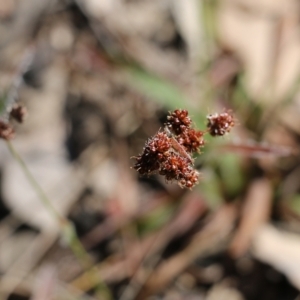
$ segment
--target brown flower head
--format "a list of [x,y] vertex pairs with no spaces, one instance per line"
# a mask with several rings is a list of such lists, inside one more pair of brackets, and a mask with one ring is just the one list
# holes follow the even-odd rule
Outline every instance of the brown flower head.
[[169,156],[166,159],[161,165],[159,172],[159,174],[165,176],[166,180],[169,181],[176,180],[181,187],[192,188],[198,181],[199,174],[193,167],[189,160],[179,154],[175,152],[171,152]]
[[10,113],[10,116],[18,122],[21,123],[23,123],[27,115],[27,110],[23,105],[19,104],[15,104],[12,109]]
[[222,136],[229,132],[235,124],[234,119],[230,111],[226,111],[220,114],[217,113],[206,116],[208,121],[207,126],[208,132],[213,136]]
[[185,188],[193,188],[198,182],[199,178],[199,174],[194,167],[194,161],[192,155],[195,152],[200,152],[200,148],[205,145],[204,134],[209,132],[212,136],[223,135],[229,131],[234,125],[234,120],[232,116],[228,111],[220,114],[208,115],[207,131],[202,131],[191,128],[192,121],[188,115],[188,111],[177,109],[168,116],[164,129],[157,132],[152,138],[148,140],[143,150],[143,153],[136,157],[136,162],[133,168],[137,170],[142,175],[150,174],[156,171],[165,178],[167,182],[176,180],[180,187]]
[[191,120],[189,116],[188,115],[188,111],[186,110],[177,109],[173,111],[175,112],[170,113],[170,114],[167,118],[168,121],[167,121],[165,125],[173,132],[177,135],[183,133],[191,124]]
[[14,138],[15,133],[13,127],[9,124],[2,121],[0,121],[0,138],[7,140],[9,140],[13,138]]
[[190,128],[184,132],[179,135],[177,139],[180,144],[184,147],[186,151],[191,153],[196,152],[200,152],[200,148],[204,146],[205,142],[203,137],[205,132],[197,130]]
[[199,172],[192,168],[188,171],[190,172],[186,172],[179,181],[179,185],[182,187],[191,188],[195,186],[198,183],[199,179]]
[[164,160],[164,156],[168,153],[167,152],[171,147],[170,139],[165,132],[158,132],[155,136],[148,140],[145,146],[141,155],[135,157],[137,161],[133,168],[137,170],[141,175],[148,174],[158,170],[160,166],[160,162]]

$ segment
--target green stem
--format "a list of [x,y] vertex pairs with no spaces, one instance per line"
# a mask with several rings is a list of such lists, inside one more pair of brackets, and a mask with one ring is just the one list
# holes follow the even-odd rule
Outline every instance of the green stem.
[[28,180],[38,195],[40,200],[42,201],[45,206],[60,223],[64,223],[65,219],[54,207],[51,202],[46,195],[41,187],[37,182],[29,170],[26,164],[15,149],[10,141],[6,141],[7,143],[8,148],[12,155],[19,164],[22,170],[26,176]]
[[12,155],[20,166],[25,175],[30,183],[45,206],[49,211],[58,221],[60,225],[62,234],[64,239],[66,240],[67,244],[77,259],[80,261],[84,268],[88,273],[89,277],[96,287],[96,293],[100,299],[112,299],[110,291],[106,285],[101,279],[96,268],[94,267],[91,259],[89,255],[84,248],[77,235],[76,231],[72,222],[67,219],[56,210],[42,188],[38,183],[28,168],[26,164],[14,147],[10,141],[6,141],[8,148]]

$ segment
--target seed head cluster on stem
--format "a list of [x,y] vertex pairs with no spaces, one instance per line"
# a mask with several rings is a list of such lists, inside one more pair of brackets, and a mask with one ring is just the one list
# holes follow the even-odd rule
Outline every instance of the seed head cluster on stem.
[[168,115],[164,128],[159,130],[155,135],[146,142],[142,154],[135,156],[136,162],[133,167],[141,175],[149,175],[156,172],[166,178],[166,182],[175,181],[183,188],[192,188],[199,182],[199,172],[195,169],[194,164],[193,154],[197,152],[200,153],[200,149],[205,145],[204,135],[208,133],[213,136],[222,136],[230,131],[234,124],[234,119],[230,111],[225,111],[220,114],[207,115],[207,128],[203,131],[192,128],[192,121],[188,114],[188,110],[176,109]]
[[11,120],[13,119],[19,123],[23,123],[27,115],[27,111],[25,107],[19,103],[15,103],[9,112],[5,112],[8,116],[8,120],[0,119],[0,138],[1,138],[5,140],[9,140],[13,139],[15,135],[15,131],[13,125],[11,124]]
[[230,111],[226,111],[220,114],[217,113],[208,115],[207,118],[208,122],[207,123],[207,128],[209,132],[212,136],[222,136],[230,132],[231,128],[235,125],[235,122],[233,117]]

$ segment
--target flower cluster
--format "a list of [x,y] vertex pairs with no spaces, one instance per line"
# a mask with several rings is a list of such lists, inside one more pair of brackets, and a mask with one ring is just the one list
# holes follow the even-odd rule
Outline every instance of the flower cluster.
[[19,104],[14,104],[10,113],[11,118],[15,119],[18,123],[23,123],[25,119],[27,116],[27,110],[23,105]]
[[192,122],[189,116],[188,117],[188,112],[189,111],[185,110],[176,109],[174,112],[170,113],[170,114],[167,118],[168,121],[165,124],[167,127],[177,135],[179,135],[186,131],[188,129],[189,129]]
[[149,174],[160,169],[160,165],[162,162],[166,161],[169,151],[172,148],[170,139],[165,132],[159,132],[155,136],[148,140],[144,148],[143,153],[136,158],[137,161],[134,167],[141,175]]
[[7,140],[9,140],[13,138],[15,134],[13,127],[10,124],[6,123],[5,122],[0,120],[0,138]]
[[229,132],[230,132],[231,128],[234,127],[235,123],[234,119],[230,111],[226,111],[220,114],[217,113],[213,114],[207,116],[208,123],[207,124],[207,128],[209,132],[212,136],[222,136]]
[[[14,105],[8,114],[7,118],[16,120],[17,122],[22,123],[27,115],[27,111],[25,107],[20,104],[14,104]],[[10,140],[14,138],[15,134],[14,128],[13,127],[10,123],[3,120],[0,120],[0,138],[7,140]]]
[[205,145],[204,136],[206,132],[213,136],[222,135],[228,132],[234,125],[234,120],[229,111],[220,114],[216,114],[207,116],[208,123],[206,131],[197,130],[191,127],[192,121],[188,114],[187,110],[177,109],[168,115],[164,130],[159,130],[152,138],[147,141],[142,154],[136,157],[136,162],[133,168],[138,171],[140,175],[148,175],[157,172],[165,177],[167,181],[177,181],[181,187],[190,188],[194,187],[197,183],[199,178],[199,172],[194,167],[194,162],[192,156],[194,152],[200,152],[200,148]]

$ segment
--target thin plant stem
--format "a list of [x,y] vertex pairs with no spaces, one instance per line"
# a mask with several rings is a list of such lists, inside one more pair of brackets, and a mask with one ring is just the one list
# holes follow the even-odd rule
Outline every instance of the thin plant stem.
[[37,182],[29,170],[25,162],[24,161],[13,146],[11,142],[10,141],[6,141],[8,147],[10,152],[16,161],[17,161],[25,175],[28,180],[38,195],[40,200],[42,201],[44,205],[59,222],[60,224],[64,224],[65,218],[61,215],[59,213],[54,207],[41,187]]
[[87,253],[79,239],[75,229],[73,223],[66,218],[57,211],[47,196],[42,188],[38,183],[28,168],[26,164],[22,158],[16,150],[11,142],[7,140],[6,142],[9,150],[12,155],[21,168],[29,182],[38,195],[40,200],[44,205],[47,210],[57,219],[61,228],[61,233],[67,244],[75,256],[81,263],[88,275],[90,280],[94,282],[94,286],[96,286],[96,293],[100,299],[112,299],[110,291],[106,285],[101,279],[96,268],[94,267],[91,259],[88,253]]

